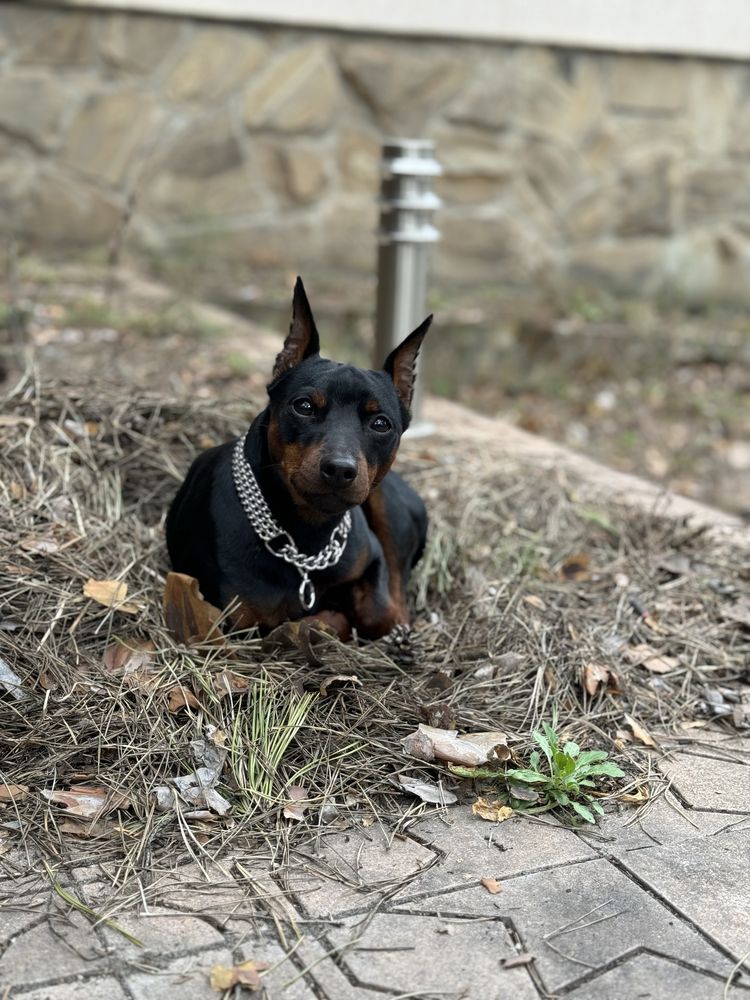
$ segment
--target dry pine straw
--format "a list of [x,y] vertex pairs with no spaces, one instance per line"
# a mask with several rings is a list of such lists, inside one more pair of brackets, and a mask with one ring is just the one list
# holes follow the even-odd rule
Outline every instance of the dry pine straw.
[[[576,498],[576,486],[549,473],[492,460],[489,448],[437,440],[411,447],[402,466],[429,503],[432,530],[426,554],[414,578],[415,634],[403,651],[383,642],[359,646],[324,640],[311,655],[295,646],[272,649],[253,634],[232,638],[228,644],[180,648],[162,627],[161,597],[167,568],[163,535],[164,512],[194,453],[241,432],[262,401],[232,405],[179,400],[107,386],[40,384],[29,375],[12,391],[0,409],[0,655],[22,679],[27,696],[20,701],[0,691],[0,781],[28,785],[29,796],[0,808],[0,823],[57,853],[67,842],[63,812],[38,793],[82,783],[100,785],[125,798],[128,808],[88,827],[89,844],[114,845],[133,861],[173,854],[177,846],[276,843],[301,835],[305,826],[282,818],[286,784],[303,768],[311,825],[339,824],[370,814],[395,827],[424,807],[392,785],[397,771],[444,782],[469,801],[474,791],[435,766],[406,759],[398,741],[422,720],[466,730],[503,729],[519,762],[527,759],[531,731],[556,708],[566,736],[610,750],[635,780],[651,768],[647,751],[622,739],[626,712],[652,732],[711,715],[706,691],[739,682],[750,652],[750,633],[723,615],[747,597],[747,557],[681,523],[620,508],[592,509]],[[356,675],[360,683],[344,683],[312,697],[307,716],[270,779],[270,800],[239,791],[228,769],[218,787],[234,806],[227,820],[192,820],[155,811],[152,788],[195,768],[190,742],[211,732],[244,759],[253,751],[245,724],[252,704],[249,692],[219,697],[214,680],[225,669],[256,685],[255,706],[283,721],[303,689],[315,692],[329,674]],[[102,659],[114,641],[154,643],[144,683],[128,683]],[[137,613],[115,611],[83,596],[88,579],[125,581]],[[640,642],[679,662],[661,675],[629,662],[623,650]],[[589,662],[608,668],[610,680],[592,698],[581,688],[582,671]],[[191,706],[169,711],[175,687],[187,692]]]

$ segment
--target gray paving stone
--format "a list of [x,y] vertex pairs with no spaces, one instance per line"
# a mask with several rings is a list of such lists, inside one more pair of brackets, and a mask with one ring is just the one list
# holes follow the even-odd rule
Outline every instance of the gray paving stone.
[[70,982],[37,988],[19,995],[25,1000],[128,1000],[125,993],[116,979],[108,976],[102,977],[91,977]]
[[0,906],[0,946],[4,945],[36,923],[44,919],[45,911],[34,907],[27,909],[21,907],[17,908],[6,904],[5,906]]
[[218,964],[231,967],[234,963],[231,951],[225,947],[206,951],[193,955],[175,958],[162,967],[128,975],[126,981],[134,1000],[217,1000],[218,996],[217,992],[211,988],[209,980],[211,969]]
[[435,862],[438,856],[436,852],[409,838],[395,837],[389,839],[380,827],[374,826],[366,830],[355,830],[327,837],[322,843],[319,853],[295,860],[284,877],[290,891],[294,893],[305,913],[315,917],[371,908],[381,899],[397,890],[402,893],[409,880]]
[[[307,978],[312,979],[320,996],[332,1000],[372,1000],[378,996],[382,997],[382,993],[352,983],[337,964],[330,952],[327,941],[325,946],[308,932],[302,938],[295,950],[295,956],[299,965],[307,971]],[[329,927],[318,925],[314,930],[322,934],[328,931]]]
[[750,831],[731,832],[692,842],[688,850],[678,846],[633,853],[622,859],[623,863],[663,897],[739,958],[747,953],[750,936]]
[[583,828],[578,835],[603,854],[617,856],[634,851],[646,850],[666,845],[675,845],[710,836],[728,828],[744,828],[745,824],[750,828],[750,815],[747,819],[730,814],[705,812],[685,808],[667,791],[643,809],[638,819],[628,816],[627,812],[607,816],[593,829]]
[[711,811],[718,809],[750,813],[750,766],[729,761],[683,753],[679,753],[670,759],[660,761],[658,765],[660,770],[673,780],[673,787],[693,808]]
[[441,997],[474,998],[485,1000],[539,1000],[526,968],[502,969],[501,960],[515,958],[517,954],[507,929],[500,919],[481,921],[468,920],[448,921],[436,917],[412,916],[381,913],[364,926],[355,918],[348,918],[347,927],[331,932],[330,939],[340,945],[348,941],[356,942],[351,950],[344,953],[342,960],[361,985],[417,996],[437,994]]
[[[594,969],[610,963],[630,951],[647,947],[720,974],[727,974],[733,964],[687,923],[672,913],[605,858],[504,880],[501,894],[491,896],[481,885],[403,904],[403,910],[449,916],[498,916],[511,920],[526,949],[537,957],[536,965],[548,991],[553,992],[580,978],[582,966]],[[571,929],[550,939],[552,947],[544,939],[575,921],[580,930]],[[402,912],[402,904],[396,904],[393,911]]]
[[639,954],[572,991],[567,996],[573,1000],[632,1000],[639,997],[651,1000],[674,1000],[679,997],[685,1000],[720,1000],[723,993],[723,981],[689,969],[663,958],[647,954]]
[[[140,961],[146,955],[162,956],[196,949],[220,946],[224,942],[221,933],[208,922],[197,917],[178,913],[163,907],[152,907],[147,914],[141,914],[113,912],[111,917],[118,925],[142,942],[142,948],[131,943],[114,929],[101,924],[101,930],[111,952],[122,958]],[[110,915],[105,911],[102,916]]]
[[459,808],[448,812],[445,819],[436,815],[418,824],[412,832],[430,846],[442,852],[439,862],[416,880],[398,896],[399,900],[428,892],[433,892],[489,876],[499,879],[552,866],[592,859],[597,853],[573,832],[553,823],[537,823],[521,817],[514,817],[500,824],[489,823],[473,815],[469,809]]
[[704,729],[700,729],[680,735],[668,734],[663,737],[659,737],[660,744],[665,747],[689,750],[699,753],[716,752],[723,752],[733,758],[738,758],[750,760],[750,737],[741,735],[735,731]]
[[251,959],[269,963],[273,967],[262,977],[263,987],[268,997],[282,997],[286,1000],[315,1000],[315,995],[303,978],[298,976],[300,971],[288,955],[293,949],[296,942],[290,941],[288,949],[282,948],[277,941],[261,940],[247,941],[239,947],[242,962]]
[[2,978],[4,986],[31,985],[82,973],[92,973],[106,964],[105,951],[92,927],[82,915],[76,912],[66,914],[60,911],[49,914],[46,921],[16,936],[7,947],[2,958]]
[[149,883],[142,887],[142,893],[131,884],[124,891],[109,883],[97,883],[86,886],[86,892],[93,905],[117,908],[125,898],[130,898],[135,905],[139,905],[144,897],[149,906],[166,908],[171,911],[184,912],[206,918],[221,927],[238,911],[252,908],[253,902],[252,890],[238,884],[225,867],[209,865],[201,869],[195,863],[177,869],[153,872]]

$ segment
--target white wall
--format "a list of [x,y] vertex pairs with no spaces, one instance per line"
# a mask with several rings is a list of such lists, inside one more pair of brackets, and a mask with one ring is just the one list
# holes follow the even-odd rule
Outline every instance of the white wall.
[[96,7],[195,15],[203,17],[280,23],[386,33],[486,38],[599,49],[703,55],[727,58],[750,59],[750,0],[358,0],[170,0],[56,0],[60,6]]

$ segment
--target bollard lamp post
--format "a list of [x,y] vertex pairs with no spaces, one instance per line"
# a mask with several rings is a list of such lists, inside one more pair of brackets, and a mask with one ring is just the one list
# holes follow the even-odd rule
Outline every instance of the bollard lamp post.
[[[423,320],[427,313],[426,302],[428,269],[431,246],[441,237],[432,222],[434,213],[442,203],[433,190],[434,180],[442,171],[435,157],[434,142],[423,139],[388,139],[382,149],[378,269],[375,342],[375,363],[378,367],[390,351]],[[432,428],[422,420],[422,388],[418,378],[412,408],[412,423],[407,434],[413,436],[429,434]]]

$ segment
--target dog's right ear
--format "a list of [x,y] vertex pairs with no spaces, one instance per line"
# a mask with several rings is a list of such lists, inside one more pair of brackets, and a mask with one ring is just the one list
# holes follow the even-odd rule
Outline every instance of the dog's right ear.
[[384,364],[384,370],[392,379],[398,396],[407,414],[410,413],[416,375],[416,362],[422,342],[433,320],[431,313],[407,338],[390,353]]
[[306,358],[319,353],[319,337],[313,316],[301,278],[297,276],[293,297],[292,318],[288,335],[281,351],[275,359],[272,378],[275,380],[285,373],[298,365]]

